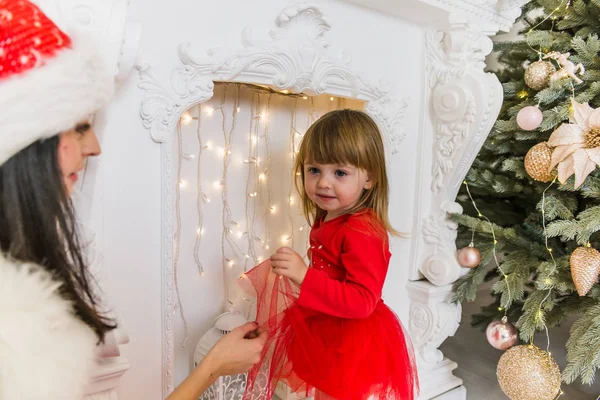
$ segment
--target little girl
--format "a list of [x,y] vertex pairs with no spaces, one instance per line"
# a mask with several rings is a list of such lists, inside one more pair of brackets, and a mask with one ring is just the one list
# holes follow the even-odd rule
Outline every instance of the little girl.
[[411,347],[397,316],[383,303],[381,296],[390,258],[388,233],[397,234],[388,221],[388,186],[382,137],[374,121],[365,113],[352,110],[337,110],[325,114],[308,129],[299,149],[295,170],[298,180],[296,184],[301,197],[305,216],[312,225],[310,236],[309,265],[305,264],[301,255],[286,247],[281,248],[267,260],[239,278],[243,288],[257,296],[257,321],[269,334],[262,361],[249,372],[245,399],[271,399],[278,381],[283,380],[296,392],[307,394],[315,387],[315,400],[331,399],[342,400],[412,400],[418,383]]

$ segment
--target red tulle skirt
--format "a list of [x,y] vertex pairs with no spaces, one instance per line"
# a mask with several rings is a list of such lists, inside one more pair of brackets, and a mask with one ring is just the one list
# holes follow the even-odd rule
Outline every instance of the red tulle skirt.
[[270,400],[279,381],[285,382],[294,392],[307,395],[314,388],[338,400],[412,400],[418,387],[413,353],[398,317],[381,301],[370,316],[362,319],[346,319],[323,314],[300,306],[296,302],[300,289],[286,278],[281,278],[272,272],[270,261],[267,260],[242,276],[239,281],[244,290],[257,298],[257,321],[261,328],[269,333],[262,360],[249,372],[244,400]]

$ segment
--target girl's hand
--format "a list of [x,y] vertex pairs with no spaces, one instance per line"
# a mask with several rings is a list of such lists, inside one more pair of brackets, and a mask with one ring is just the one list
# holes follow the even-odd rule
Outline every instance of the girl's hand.
[[285,276],[292,280],[296,284],[301,285],[308,271],[308,267],[304,262],[301,256],[296,252],[290,248],[286,247],[280,247],[270,258],[273,270],[274,273],[281,276]]

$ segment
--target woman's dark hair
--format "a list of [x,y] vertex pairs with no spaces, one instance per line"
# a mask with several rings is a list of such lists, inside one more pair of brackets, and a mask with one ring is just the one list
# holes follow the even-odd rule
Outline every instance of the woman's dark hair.
[[13,156],[0,167],[0,249],[7,256],[19,262],[31,262],[42,266],[62,283],[60,290],[63,297],[73,303],[75,314],[85,323],[94,330],[100,342],[104,341],[105,333],[116,327],[111,320],[99,314],[96,301],[90,284],[91,280],[84,262],[75,224],[73,205],[67,193],[58,161],[58,151],[59,135],[50,138],[37,141]]

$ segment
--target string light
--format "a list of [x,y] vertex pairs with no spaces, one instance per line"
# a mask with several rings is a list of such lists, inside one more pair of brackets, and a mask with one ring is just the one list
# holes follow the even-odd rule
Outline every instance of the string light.
[[178,273],[179,262],[181,246],[181,230],[182,226],[181,221],[181,210],[180,206],[182,182],[185,182],[181,179],[182,165],[182,137],[181,124],[178,124],[177,129],[177,149],[178,153],[177,174],[177,180],[179,181],[179,185],[175,185],[175,211],[176,218],[175,231],[173,236],[174,244],[173,270],[174,278],[174,282],[177,300],[176,307],[179,311],[184,329],[184,337],[182,341],[182,346],[185,346],[188,338],[188,324],[185,316],[181,299],[179,284]]
[[185,112],[181,118],[181,120],[182,124],[187,125],[192,121],[192,117],[187,111],[186,114]]
[[[507,280],[508,276],[501,267],[497,255],[497,249],[496,251],[498,241],[497,241],[493,225],[491,221],[487,217],[482,214],[474,200],[470,191],[468,183],[466,180],[463,180],[467,193],[473,205],[479,216],[484,218],[487,222],[493,238],[493,245],[492,249],[493,257],[497,270],[502,274],[503,278],[506,282],[506,286],[508,294],[508,299],[512,299],[512,297],[509,283]],[[504,316],[503,320],[507,318],[507,314],[508,310],[504,307]],[[473,232],[473,238],[474,236],[474,230]]]
[[[270,106],[272,96],[281,96],[289,93],[289,90],[269,93],[269,101],[257,89],[251,92],[251,105],[247,103],[240,104],[240,89],[244,85],[234,84],[216,84],[220,91],[221,102],[219,106],[199,105],[197,111],[187,113],[182,116],[180,126],[197,119],[198,123],[197,131],[198,149],[196,154],[180,152],[180,159],[197,162],[197,202],[198,220],[192,228],[197,240],[194,252],[201,276],[205,275],[200,262],[200,257],[203,253],[200,249],[200,239],[204,234],[202,205],[206,205],[212,201],[205,192],[207,184],[205,171],[201,171],[201,162],[203,151],[214,151],[216,156],[223,157],[223,168],[220,179],[212,180],[214,189],[221,190],[222,222],[221,252],[222,270],[225,286],[225,302],[232,302],[230,279],[232,273],[238,273],[242,267],[263,261],[270,248],[271,231],[284,221],[284,233],[273,231],[274,237],[279,237],[282,244],[294,246],[294,236],[303,237],[305,231],[307,241],[309,229],[304,229],[306,225],[296,226],[298,218],[302,218],[295,208],[296,200],[292,193],[294,184],[290,182],[288,197],[289,210],[285,206],[285,200],[281,201],[281,196],[286,194],[277,192],[278,197],[274,198],[271,192],[271,142],[269,138],[269,124],[279,120],[279,108],[277,120],[270,120],[271,111]],[[246,164],[248,173],[246,196],[246,216],[245,225],[242,229],[232,218],[238,219],[244,226],[244,221],[239,220],[240,216],[234,217],[229,203],[228,188],[233,182],[227,177]],[[289,144],[293,160],[295,160],[300,140],[316,114],[312,97],[310,100],[310,108],[306,110],[306,127],[302,122],[296,130],[298,101],[307,100],[309,96],[294,96],[285,99],[292,115]],[[242,118],[251,123],[247,133],[248,154],[244,150],[240,153],[238,148],[236,124],[238,120],[237,113],[250,105]],[[214,136],[210,140],[202,141],[202,137],[207,140],[207,132],[201,132],[201,123],[210,118],[222,118],[215,123],[221,123],[223,142]],[[177,188],[186,189],[186,193],[190,193],[190,179],[183,179],[179,175]],[[284,219],[276,219],[275,215],[281,211],[281,215],[287,213],[290,220],[289,226]],[[234,93],[228,95],[228,88],[236,88]],[[320,105],[322,111],[326,111],[325,102]],[[180,245],[181,237],[176,237],[176,245]],[[204,178],[205,189],[202,191],[202,178]],[[288,166],[289,160],[282,161]],[[329,101],[334,102],[335,98],[331,97]],[[324,96],[322,100],[329,98]]]

